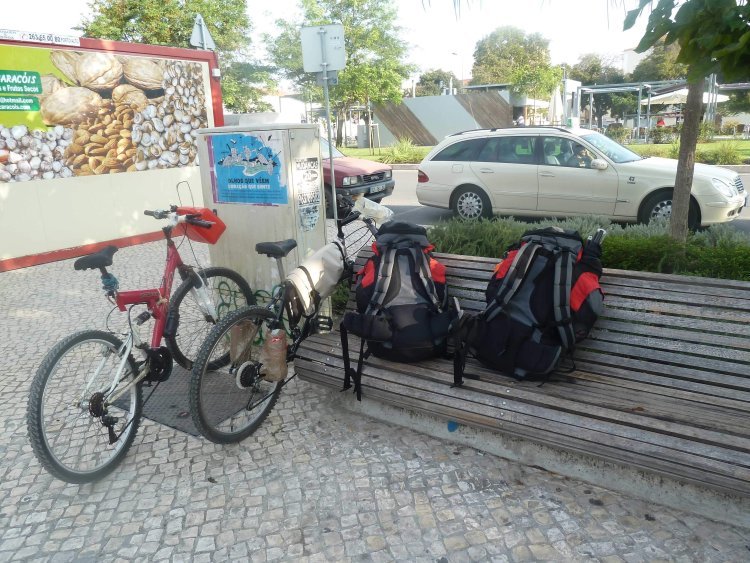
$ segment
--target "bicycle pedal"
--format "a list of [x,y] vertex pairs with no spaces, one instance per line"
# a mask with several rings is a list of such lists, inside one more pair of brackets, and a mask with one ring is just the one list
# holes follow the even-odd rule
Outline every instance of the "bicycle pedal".
[[314,322],[313,327],[315,332],[330,332],[333,327],[333,320],[331,317],[323,316],[318,316]]

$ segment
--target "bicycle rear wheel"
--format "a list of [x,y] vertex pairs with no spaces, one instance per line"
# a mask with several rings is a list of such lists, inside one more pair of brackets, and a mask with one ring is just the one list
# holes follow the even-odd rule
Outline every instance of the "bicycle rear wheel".
[[[84,483],[98,480],[110,472],[119,464],[133,443],[140,421],[142,406],[141,385],[135,385],[112,405],[106,406],[106,398],[113,395],[109,390],[122,359],[118,353],[123,343],[112,334],[91,329],[71,335],[52,348],[40,365],[31,386],[27,412],[27,425],[33,451],[46,470],[59,479],[72,483]],[[115,392],[131,381],[137,371],[133,358],[128,357],[122,379]],[[105,417],[112,417],[112,433],[119,438],[111,445],[109,428],[104,425]]]
[[225,444],[239,442],[252,434],[267,417],[277,401],[281,390],[281,382],[269,382],[264,378],[259,357],[263,342],[270,329],[268,323],[276,317],[272,312],[262,307],[247,307],[230,313],[212,329],[199,352],[193,367],[190,389],[190,400],[191,414],[195,425],[201,434],[212,442]]
[[204,307],[199,302],[199,298],[194,287],[195,280],[191,278],[184,281],[175,291],[169,307],[179,313],[179,322],[174,335],[165,335],[165,341],[175,361],[185,369],[190,370],[201,345],[216,322],[231,312],[247,305],[255,305],[255,298],[249,285],[239,273],[225,267],[209,267],[198,272],[208,291],[206,295],[210,298],[217,314],[215,319],[212,315],[207,315]]

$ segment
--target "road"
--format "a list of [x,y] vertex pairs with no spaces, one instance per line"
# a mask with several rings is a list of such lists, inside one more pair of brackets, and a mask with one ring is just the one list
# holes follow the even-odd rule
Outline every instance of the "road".
[[[417,170],[394,170],[393,175],[396,187],[392,195],[384,199],[382,203],[393,210],[397,219],[425,225],[431,225],[442,219],[448,219],[453,216],[452,211],[421,206],[418,202],[416,196]],[[750,234],[750,209],[746,207],[739,218],[731,224],[739,230]],[[750,174],[741,175],[746,190],[750,189]]]

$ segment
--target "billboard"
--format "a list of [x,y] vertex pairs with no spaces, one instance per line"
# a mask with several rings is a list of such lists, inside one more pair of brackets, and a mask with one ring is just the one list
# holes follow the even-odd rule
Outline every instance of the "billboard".
[[207,62],[202,62],[92,50],[0,44],[0,183],[100,175],[195,166],[197,153],[196,144],[197,130],[209,126],[208,114],[212,105]]

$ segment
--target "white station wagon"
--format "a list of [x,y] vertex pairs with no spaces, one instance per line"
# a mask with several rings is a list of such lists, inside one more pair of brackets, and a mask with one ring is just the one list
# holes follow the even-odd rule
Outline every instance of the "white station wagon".
[[[608,216],[614,220],[647,222],[654,217],[670,217],[677,161],[673,159],[642,157],[603,135],[589,130],[557,127],[520,128],[475,130],[451,135],[438,144],[419,165],[417,197],[422,205],[453,209],[457,216],[468,219],[491,216],[495,214],[549,217],[554,216],[589,215]],[[695,164],[689,219],[690,228],[735,220],[747,202],[747,194],[738,173],[716,166]]]

